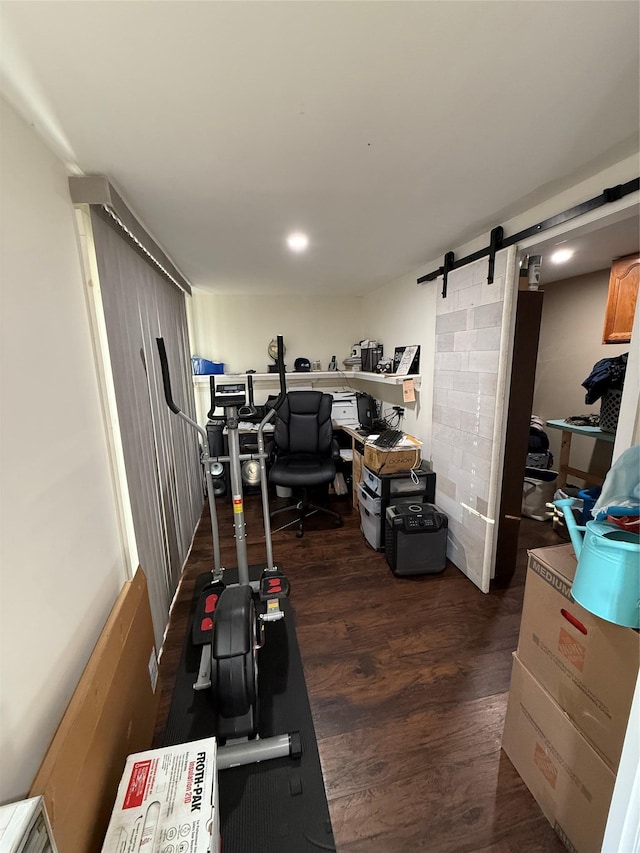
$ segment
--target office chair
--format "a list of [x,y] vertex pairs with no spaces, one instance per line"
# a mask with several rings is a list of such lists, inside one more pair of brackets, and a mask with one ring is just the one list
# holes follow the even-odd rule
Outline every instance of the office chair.
[[288,393],[276,410],[275,430],[273,434],[275,457],[269,472],[269,481],[275,485],[291,488],[302,495],[293,504],[277,509],[271,513],[271,517],[295,509],[299,511],[297,538],[303,537],[305,519],[318,511],[334,517],[337,527],[343,525],[342,516],[325,506],[319,506],[310,502],[310,491],[320,486],[326,486],[334,480],[336,473],[335,460],[339,458],[339,448],[333,437],[331,414],[333,396],[317,391],[294,391]]

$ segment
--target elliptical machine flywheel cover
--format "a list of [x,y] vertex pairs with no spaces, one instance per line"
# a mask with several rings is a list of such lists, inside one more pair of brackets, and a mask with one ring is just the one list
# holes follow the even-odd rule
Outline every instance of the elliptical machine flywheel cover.
[[212,681],[218,712],[223,718],[243,717],[255,706],[257,699],[256,611],[251,588],[247,586],[226,587],[217,604],[212,647]]

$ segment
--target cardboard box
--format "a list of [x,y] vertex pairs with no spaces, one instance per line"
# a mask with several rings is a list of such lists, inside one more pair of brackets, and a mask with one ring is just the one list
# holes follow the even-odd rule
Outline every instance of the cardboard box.
[[100,848],[108,822],[123,767],[128,754],[147,749],[151,746],[161,690],[156,689],[157,665],[153,628],[146,579],[142,570],[138,569],[133,579],[125,584],[113,607],[30,790],[30,796],[43,795],[58,847],[65,853],[92,853]]
[[387,474],[410,470],[419,466],[421,461],[421,451],[419,447],[413,448],[400,447],[388,449],[379,448],[367,443],[364,447],[364,465],[376,473]]
[[569,718],[515,655],[502,747],[566,847],[574,853],[600,853],[615,780],[614,773],[573,724]]
[[518,648],[518,657],[604,758],[612,769],[617,770],[624,739],[640,661],[640,642],[638,631],[615,625],[592,614],[574,601],[570,592],[577,565],[572,545],[560,545],[530,551]]
[[217,792],[216,751],[215,737],[183,744],[134,754],[128,757],[102,850],[106,853],[144,849],[149,853],[172,850],[176,853],[218,853],[220,846]]

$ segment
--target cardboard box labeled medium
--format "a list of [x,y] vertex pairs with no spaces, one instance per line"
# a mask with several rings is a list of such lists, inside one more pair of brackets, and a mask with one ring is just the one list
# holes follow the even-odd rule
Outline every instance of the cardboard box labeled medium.
[[618,767],[636,681],[640,657],[640,642],[638,631],[615,625],[588,612],[573,600],[570,592],[577,565],[573,548],[569,543],[530,551],[518,648],[518,657],[615,771]]
[[569,718],[515,655],[502,747],[566,847],[574,853],[600,853],[616,776],[573,724]]
[[181,853],[217,853],[220,847],[217,792],[216,753],[215,737],[183,744],[134,754],[128,758],[101,853],[118,853],[143,849],[149,853],[164,851]]
[[401,446],[388,449],[379,448],[367,443],[364,447],[364,463],[366,467],[378,474],[388,474],[411,470],[420,466],[421,458],[421,452],[420,447],[411,447]]

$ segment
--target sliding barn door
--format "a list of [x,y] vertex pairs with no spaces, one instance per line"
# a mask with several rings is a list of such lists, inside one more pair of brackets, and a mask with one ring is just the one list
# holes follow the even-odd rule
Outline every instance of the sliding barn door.
[[446,298],[437,297],[432,440],[432,463],[437,475],[437,504],[448,514],[449,524],[448,558],[474,583],[484,592],[488,592],[493,571],[499,480],[502,464],[505,412],[505,379],[510,364],[515,248],[501,251],[496,257],[494,283],[487,284],[488,260],[484,259],[454,271],[448,277]]

